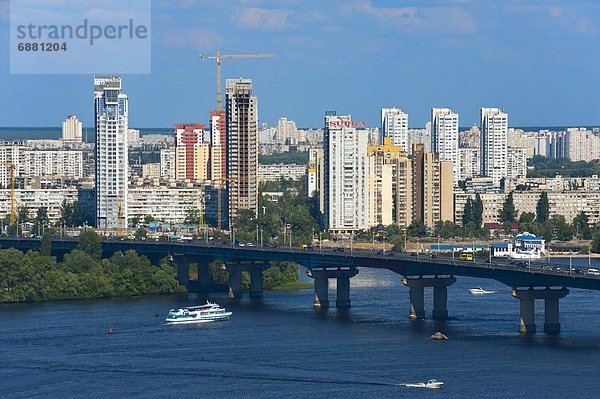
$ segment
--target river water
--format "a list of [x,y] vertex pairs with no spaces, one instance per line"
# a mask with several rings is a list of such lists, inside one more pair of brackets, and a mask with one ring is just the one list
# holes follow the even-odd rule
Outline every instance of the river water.
[[[312,290],[278,293],[267,292],[261,304],[245,299],[238,303],[229,302],[223,294],[209,297],[234,312],[230,321],[200,325],[165,326],[163,320],[169,308],[202,303],[205,299],[195,295],[9,305],[0,306],[0,398],[60,397],[113,398],[368,398],[431,397],[592,398],[600,396],[600,292],[573,290],[561,303],[562,333],[558,336],[545,335],[521,336],[518,332],[519,302],[508,294],[508,287],[494,281],[458,277],[457,283],[450,288],[448,303],[451,320],[444,322],[408,320],[408,289],[399,283],[400,276],[384,270],[363,269],[351,282],[352,309],[347,312],[336,311],[316,312],[312,307]],[[431,378],[442,380],[446,386],[440,391],[403,387],[394,384],[421,382]],[[468,289],[479,286],[499,293],[482,296],[469,295]],[[440,330],[450,338],[446,341],[433,341],[426,338]],[[542,328],[542,303],[536,304],[538,329]],[[426,313],[431,313],[431,292],[426,292]]]

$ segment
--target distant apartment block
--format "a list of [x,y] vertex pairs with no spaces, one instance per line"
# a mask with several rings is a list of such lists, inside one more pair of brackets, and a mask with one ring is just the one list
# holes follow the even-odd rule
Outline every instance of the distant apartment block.
[[224,181],[227,177],[226,140],[226,116],[225,111],[222,110],[210,111],[210,180],[218,182]]
[[481,166],[481,175],[491,177],[495,185],[499,186],[502,179],[507,176],[507,156],[508,114],[497,108],[481,108],[481,142],[480,146]]
[[175,180],[184,181],[206,180],[208,178],[209,170],[210,149],[208,143],[204,143],[204,125],[200,124],[177,124],[174,129],[175,143]]
[[307,172],[307,165],[287,164],[280,164],[264,165],[260,164],[258,170],[258,182],[274,181],[278,181],[282,179],[292,179],[296,180],[301,178],[305,176]]
[[172,148],[165,148],[161,149],[160,154],[160,177],[167,180],[174,181],[176,176],[175,172],[176,166],[175,168],[176,159],[175,152],[175,148],[171,147]]
[[31,150],[23,150],[20,152],[18,168],[20,176],[31,177],[54,176],[80,180],[83,176],[83,152],[71,150],[43,150],[39,151]]
[[[576,216],[583,211],[587,215],[590,226],[600,222],[600,191],[577,190],[575,191],[547,191],[550,208],[550,216],[555,214],[564,216],[567,223],[571,223]],[[483,223],[500,223],[499,210],[506,199],[509,193],[492,193],[482,192],[480,195],[484,207],[483,218]],[[536,213],[536,206],[541,194],[539,190],[532,191],[513,191],[513,200],[517,213],[517,217],[524,212]],[[462,223],[462,219],[464,212],[464,207],[468,197],[474,200],[476,194],[473,192],[456,191],[455,194],[455,223]]]
[[460,182],[471,178],[479,176],[480,172],[480,152],[479,148],[459,148],[457,152],[458,156],[457,164],[453,167],[457,178]]
[[[439,154],[439,159],[443,161],[451,161],[454,165],[458,165],[459,119],[459,115],[448,108],[432,108],[431,125],[432,133],[431,137],[432,143],[431,145],[433,154]],[[455,170],[453,173],[455,185],[458,181],[458,174]]]
[[128,213],[130,218],[137,217],[143,220],[146,215],[151,215],[157,220],[163,223],[183,223],[189,209],[196,209],[202,212],[204,211],[202,199],[204,190],[200,187],[175,187],[143,186],[139,187],[133,186],[129,190],[129,197],[128,202],[129,206]]
[[62,139],[63,143],[82,143],[82,124],[75,115],[69,115],[66,120],[62,122]]
[[403,147],[405,151],[409,150],[410,143],[408,133],[408,114],[397,108],[382,108],[381,111],[381,138],[392,137],[392,146],[399,147],[397,146]]
[[507,178],[513,178],[526,177],[527,173],[528,148],[509,147],[507,150]]
[[[63,201],[73,202],[78,200],[78,191],[76,187],[68,187],[70,188],[51,189],[47,188],[27,189],[15,189],[15,206],[18,208],[28,208],[30,218],[35,218],[37,212],[40,207],[46,207],[50,224],[57,223],[60,219]],[[11,194],[11,189],[0,189],[0,220],[10,214]]]

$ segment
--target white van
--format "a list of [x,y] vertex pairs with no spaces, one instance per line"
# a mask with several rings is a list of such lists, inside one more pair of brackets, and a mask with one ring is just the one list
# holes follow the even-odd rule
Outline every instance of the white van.
[[589,275],[600,276],[600,271],[598,269],[594,268],[590,268],[587,270],[587,274]]

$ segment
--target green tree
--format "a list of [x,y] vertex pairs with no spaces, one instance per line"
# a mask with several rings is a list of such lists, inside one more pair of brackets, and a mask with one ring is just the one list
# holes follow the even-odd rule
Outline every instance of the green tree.
[[585,239],[592,239],[592,232],[589,226],[589,220],[585,212],[581,211],[573,220],[572,225],[578,238]]
[[462,220],[463,227],[466,227],[469,223],[474,222],[473,217],[473,205],[470,197],[468,198],[464,208]]
[[542,192],[536,206],[536,220],[538,224],[542,224],[546,222],[549,218],[549,203],[547,194],[544,190]]
[[192,224],[198,226],[200,222],[200,210],[196,208],[188,208],[185,213],[185,218],[184,223],[188,224]]
[[46,207],[39,207],[37,211],[36,216],[34,219],[34,223],[33,234],[38,235],[42,235],[45,229],[48,224],[49,219]]
[[425,237],[427,234],[427,230],[425,225],[420,221],[414,221],[408,226],[407,230],[407,234],[411,237]]
[[41,255],[46,256],[51,256],[51,232],[49,231],[45,231],[42,237],[40,252]]
[[535,214],[531,212],[524,212],[520,215],[519,222],[520,223],[533,223],[535,219]]
[[146,239],[148,234],[146,229],[142,228],[138,228],[135,233],[135,239],[138,240],[142,240]]
[[156,221],[156,219],[151,215],[146,215],[144,218],[144,220],[145,224],[149,225],[151,223]]
[[502,208],[499,212],[500,221],[503,223],[508,222],[510,223],[515,221],[516,217],[516,212],[514,203],[513,198],[513,194],[511,191],[508,195],[504,203]]
[[483,203],[479,193],[477,193],[476,196],[475,200],[473,203],[473,222],[474,222],[477,229],[477,230],[481,229],[483,222]]
[[88,254],[93,258],[100,261],[102,254],[101,238],[94,230],[87,230],[81,232],[78,240],[77,248]]
[[140,224],[140,217],[138,216],[134,216],[129,219],[129,223],[130,227],[135,228]]
[[18,223],[25,223],[30,221],[30,211],[28,207],[26,206],[22,206],[17,208],[17,219]]

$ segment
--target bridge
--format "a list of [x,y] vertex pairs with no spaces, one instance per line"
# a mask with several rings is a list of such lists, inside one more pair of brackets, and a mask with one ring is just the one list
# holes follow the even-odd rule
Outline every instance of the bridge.
[[[167,256],[176,264],[178,282],[188,287],[189,292],[207,292],[220,288],[211,280],[209,264],[215,260],[223,261],[228,272],[228,290],[230,298],[243,298],[241,272],[248,272],[250,276],[249,296],[254,299],[263,297],[262,274],[271,261],[281,261],[294,262],[304,267],[308,275],[314,279],[314,307],[329,308],[329,279],[337,279],[336,307],[345,308],[350,307],[350,279],[358,274],[360,268],[371,268],[388,269],[404,277],[400,280],[410,290],[410,319],[425,319],[424,292],[426,288],[433,288],[433,305],[432,318],[437,319],[448,319],[447,301],[448,289],[456,280],[456,275],[496,280],[511,287],[512,296],[519,300],[520,306],[519,332],[536,333],[534,300],[543,300],[545,315],[544,332],[557,334],[560,330],[559,300],[569,294],[568,288],[600,290],[600,276],[577,273],[573,270],[556,270],[541,264],[513,264],[506,260],[480,262],[464,261],[447,258],[388,253],[378,253],[366,250],[343,251],[332,249],[303,250],[289,247],[284,248],[251,246],[239,247],[226,242],[202,242],[102,241],[103,257],[111,257],[114,253],[132,250],[148,257],[153,264],[157,264]],[[0,238],[0,249],[15,248],[23,251],[38,250],[41,245],[40,239],[10,238]],[[52,239],[52,254],[60,259],[67,253],[76,248],[77,239]],[[189,281],[190,266],[197,267],[197,280]]]

